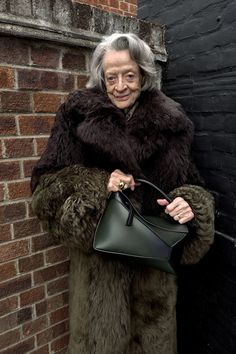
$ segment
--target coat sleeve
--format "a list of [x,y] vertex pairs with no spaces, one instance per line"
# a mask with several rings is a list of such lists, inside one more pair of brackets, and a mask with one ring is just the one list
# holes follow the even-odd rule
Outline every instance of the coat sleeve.
[[214,201],[212,195],[200,186],[192,185],[184,185],[184,186],[177,188],[170,193],[171,197],[175,197],[179,196],[183,198],[188,202],[191,207],[193,211],[195,216],[194,220],[190,224],[190,234],[186,241],[183,252],[181,264],[195,264],[206,254],[214,240]]
[[87,168],[78,165],[74,165],[63,169],[52,174],[47,174],[40,177],[39,183],[34,192],[32,198],[32,207],[34,212],[43,223],[48,230],[51,236],[63,243],[71,247],[77,247],[86,252],[90,252],[92,249],[93,235],[100,216],[105,208],[108,193],[107,190],[107,185],[109,174],[102,170],[94,168]]

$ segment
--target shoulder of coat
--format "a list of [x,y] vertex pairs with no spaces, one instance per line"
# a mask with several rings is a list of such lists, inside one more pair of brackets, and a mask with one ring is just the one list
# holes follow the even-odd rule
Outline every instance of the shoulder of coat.
[[184,129],[193,129],[193,125],[191,121],[187,116],[181,104],[169,97],[159,90],[149,91],[143,92],[141,96],[140,101],[142,108],[146,115],[149,121],[156,122],[161,130],[169,130],[178,131]]

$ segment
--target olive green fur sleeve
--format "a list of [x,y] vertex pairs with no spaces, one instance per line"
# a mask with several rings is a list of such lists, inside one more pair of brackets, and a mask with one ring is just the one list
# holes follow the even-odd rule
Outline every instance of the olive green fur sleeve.
[[92,249],[93,234],[96,227],[97,222],[105,207],[108,194],[107,189],[107,185],[109,174],[102,170],[94,168],[87,168],[77,165],[73,166],[67,167],[55,173],[41,176],[40,181],[32,197],[32,207],[34,212],[43,223],[51,235],[64,244],[73,247],[78,247],[87,252]]
[[181,263],[184,264],[195,264],[206,254],[214,240],[214,235],[215,231],[214,226],[214,200],[211,194],[203,188],[199,186],[193,185],[184,185],[184,186],[177,188],[169,194],[173,197],[177,197],[179,196],[183,198],[188,202],[192,209],[195,216],[193,221],[190,224],[190,233],[189,237],[186,241],[183,252]]

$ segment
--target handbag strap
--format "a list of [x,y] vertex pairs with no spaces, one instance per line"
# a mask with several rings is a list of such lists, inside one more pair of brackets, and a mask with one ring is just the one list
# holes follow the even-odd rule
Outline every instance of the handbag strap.
[[[137,211],[128,197],[124,192],[120,191],[118,192],[113,192],[116,193],[121,194],[124,198],[126,202],[125,204],[129,211],[129,214],[126,223],[127,226],[131,226],[133,222],[134,213],[144,222],[152,226],[156,227],[159,225],[156,225],[145,218]],[[148,181],[143,179],[137,178],[135,181],[135,182],[147,184],[153,188],[161,194],[161,196],[165,198],[168,202],[171,202],[172,200],[170,197],[159,188],[152,183]]]
[[151,182],[144,179],[138,178],[135,181],[135,182],[146,184],[152,187],[153,188],[163,197],[169,202],[172,202],[172,200],[170,196],[169,196],[162,190],[154,184]]

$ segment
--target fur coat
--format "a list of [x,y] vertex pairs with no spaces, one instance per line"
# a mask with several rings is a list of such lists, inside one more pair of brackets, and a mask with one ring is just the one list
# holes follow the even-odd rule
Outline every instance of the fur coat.
[[[107,184],[110,173],[117,168],[136,177],[142,176],[156,184],[173,196],[183,196],[190,204],[195,214],[195,218],[191,225],[191,236],[185,244],[182,263],[197,263],[207,251],[213,241],[214,229],[214,210],[212,196],[199,185],[199,176],[191,160],[190,153],[193,131],[192,124],[179,105],[159,91],[143,92],[139,99],[139,103],[132,117],[127,121],[124,112],[113,106],[105,94],[95,89],[84,89],[71,94],[65,104],[59,109],[46,150],[35,167],[32,174],[33,210],[46,225],[51,235],[70,247],[71,260],[70,277],[70,338],[68,354],[176,354],[176,331],[175,312],[177,287],[175,276],[158,270],[138,265],[132,265],[123,260],[101,255],[92,250],[93,235],[97,222],[105,207],[107,196]],[[157,195],[149,190],[145,193],[137,192],[137,197],[143,211],[151,213],[159,212],[156,201]],[[131,193],[135,196],[136,191]]]

